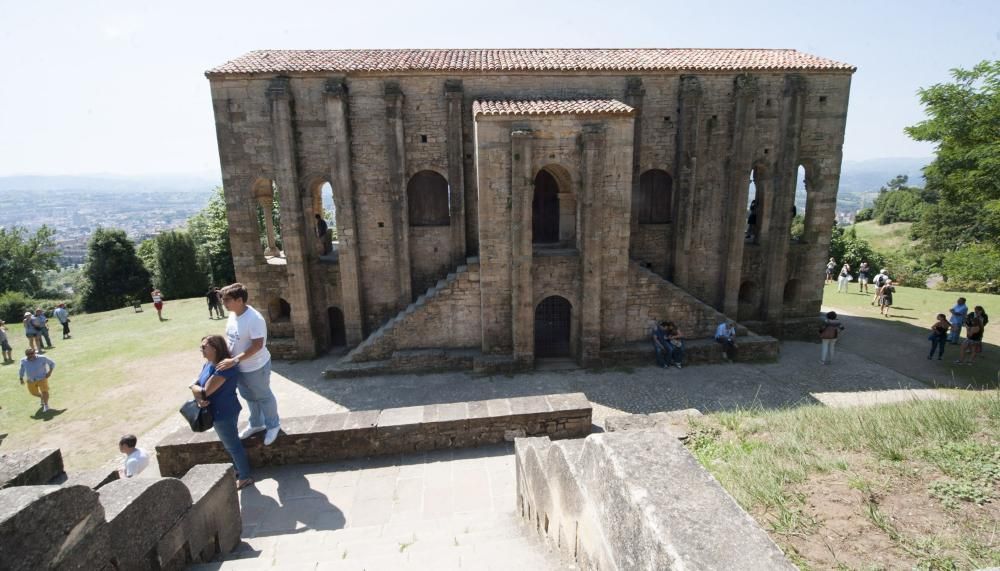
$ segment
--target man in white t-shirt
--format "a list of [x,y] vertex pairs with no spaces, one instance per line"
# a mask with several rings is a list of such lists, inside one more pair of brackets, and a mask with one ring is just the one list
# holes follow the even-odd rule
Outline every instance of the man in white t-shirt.
[[123,468],[119,469],[118,472],[120,478],[130,478],[135,476],[142,472],[149,464],[150,459],[148,453],[143,449],[136,447],[138,438],[134,435],[128,434],[122,437],[119,442],[119,449],[126,457]]
[[262,315],[254,308],[247,304],[248,292],[243,284],[234,282],[221,290],[223,304],[229,312],[226,328],[227,343],[232,357],[219,362],[216,369],[222,371],[238,365],[239,372],[238,389],[242,397],[247,401],[250,415],[249,424],[239,435],[241,440],[258,432],[265,431],[264,444],[269,446],[277,438],[280,428],[276,399],[270,388],[271,356],[266,346],[267,334],[266,323]]

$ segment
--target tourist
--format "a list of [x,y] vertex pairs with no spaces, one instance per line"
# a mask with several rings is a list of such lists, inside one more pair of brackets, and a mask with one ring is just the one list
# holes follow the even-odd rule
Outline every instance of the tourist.
[[666,369],[669,365],[669,359],[670,351],[665,329],[666,321],[655,322],[652,331],[651,337],[655,354],[656,362],[659,367]]
[[850,268],[849,264],[845,263],[842,267],[839,274],[838,279],[838,287],[837,289],[838,293],[847,293],[848,284],[852,277],[850,273]]
[[49,390],[48,381],[55,367],[55,363],[47,357],[37,355],[35,349],[29,347],[25,352],[25,357],[21,359],[19,374],[20,384],[24,384],[27,377],[27,387],[31,395],[40,398],[42,412],[49,412]]
[[218,288],[214,287],[210,287],[206,295],[207,304],[208,304],[209,319],[213,319],[216,317],[222,318],[226,316],[221,314],[221,301]]
[[868,293],[868,283],[870,268],[868,263],[863,261],[859,266],[858,271],[859,293]]
[[205,361],[197,381],[189,387],[200,407],[208,406],[213,418],[213,426],[220,441],[231,457],[236,471],[237,489],[241,489],[254,484],[247,455],[237,430],[237,424],[239,413],[242,408],[236,395],[238,380],[242,375],[235,368],[229,367],[224,370],[220,368],[222,362],[232,358],[225,338],[217,334],[202,338],[200,348]]
[[748,211],[746,239],[752,242],[756,239],[757,231],[756,229],[757,225],[757,203],[755,199],[750,202]]
[[223,302],[230,313],[227,321],[226,334],[230,356],[220,360],[217,370],[224,371],[238,365],[240,375],[238,385],[240,394],[247,401],[250,413],[249,424],[239,435],[240,439],[246,438],[258,432],[265,431],[264,444],[269,446],[276,439],[280,430],[280,425],[276,399],[270,388],[271,356],[266,346],[267,334],[266,323],[260,313],[247,303],[248,293],[242,283],[234,283],[221,290]]
[[321,255],[326,255],[328,253],[328,242],[326,238],[328,231],[328,225],[320,213],[315,214],[317,235],[319,239],[321,251]]
[[57,308],[53,312],[53,314],[62,326],[63,332],[62,331],[63,340],[69,339],[71,338],[70,329],[70,322],[69,313],[66,307],[65,303],[60,303]]
[[682,334],[676,324],[671,321],[667,321],[664,325],[667,342],[667,347],[669,351],[669,360],[668,364],[673,364],[676,368],[681,369],[684,358],[684,347]]
[[51,342],[47,325],[48,320],[44,312],[41,308],[36,308],[32,322],[39,335],[38,339],[39,347],[40,349],[42,338],[45,342],[46,348],[51,349],[53,346]]
[[878,293],[880,302],[880,313],[886,317],[889,317],[889,311],[893,303],[893,295],[895,292],[895,288],[891,279],[888,279],[882,287],[880,288]]
[[12,353],[12,348],[9,343],[9,339],[7,329],[3,320],[0,320],[0,353],[1,351],[4,364],[13,362]]
[[872,282],[875,287],[875,294],[871,303],[872,306],[878,304],[881,306],[880,296],[879,292],[889,278],[887,271],[884,267],[875,277]]
[[222,302],[222,297],[220,291],[220,287],[214,287],[215,297],[217,301],[216,306],[216,311],[220,318],[226,318],[227,316],[224,310]]
[[951,329],[948,341],[952,344],[958,344],[961,336],[961,329],[968,312],[968,308],[964,296],[957,299],[955,305],[949,310]]
[[118,470],[119,478],[124,479],[134,477],[146,469],[149,464],[150,460],[148,452],[141,448],[137,448],[137,436],[130,434],[123,435],[119,442],[119,451],[123,453],[126,457],[122,468]]
[[34,324],[34,317],[30,311],[24,313],[22,324],[24,328],[24,333],[28,343],[29,348],[35,349],[39,355],[45,353],[42,347],[39,333]]
[[984,330],[983,318],[981,317],[984,312],[982,306],[976,306],[975,311],[968,316],[966,323],[966,337],[961,347],[960,358],[954,361],[955,364],[973,365],[977,355],[981,353],[982,349],[982,341]]
[[736,330],[734,322],[729,318],[717,327],[714,337],[715,341],[723,345],[723,357],[727,362],[736,361],[738,346],[735,340],[736,336]]
[[833,283],[833,274],[835,270],[836,266],[835,260],[831,257],[826,265],[825,280],[826,283]]
[[936,321],[931,327],[931,332],[927,339],[931,341],[931,348],[926,359],[931,360],[936,349],[938,356],[938,360],[942,360],[943,354],[945,347],[950,326],[946,316],[943,314],[937,314]]
[[821,341],[821,364],[827,365],[831,364],[835,353],[835,346],[839,336],[839,332],[844,330],[845,328],[838,320],[837,312],[831,311],[826,314],[824,321],[819,330],[819,334]]
[[151,295],[154,306],[157,312],[158,318],[160,322],[164,321],[162,316],[163,302],[163,296],[159,289],[153,288]]

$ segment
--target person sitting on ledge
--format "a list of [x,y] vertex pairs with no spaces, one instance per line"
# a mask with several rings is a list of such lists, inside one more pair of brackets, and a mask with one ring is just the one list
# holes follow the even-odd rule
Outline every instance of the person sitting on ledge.
[[124,479],[133,477],[137,475],[147,468],[150,460],[148,452],[143,449],[137,447],[137,436],[130,434],[123,435],[119,442],[119,449],[126,457],[123,467],[117,471],[120,478]]
[[715,341],[723,345],[723,357],[728,362],[736,361],[738,346],[735,341],[736,335],[736,330],[734,322],[730,319],[728,319],[717,327],[715,334]]

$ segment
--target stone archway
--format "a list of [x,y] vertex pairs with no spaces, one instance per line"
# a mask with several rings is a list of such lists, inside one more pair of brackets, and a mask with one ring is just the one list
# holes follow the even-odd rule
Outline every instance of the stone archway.
[[557,357],[569,357],[571,353],[571,320],[572,306],[570,302],[564,298],[556,295],[547,297],[536,306],[534,320],[534,352],[536,358]]
[[559,186],[554,176],[546,170],[542,169],[536,176],[534,183],[534,191],[532,203],[532,243],[537,244],[554,244],[559,242],[560,232]]

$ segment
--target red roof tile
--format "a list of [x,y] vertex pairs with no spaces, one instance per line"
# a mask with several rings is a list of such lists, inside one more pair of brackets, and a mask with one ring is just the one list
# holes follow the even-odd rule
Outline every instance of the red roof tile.
[[573,100],[502,100],[492,101],[478,100],[473,102],[473,115],[499,116],[512,115],[547,115],[582,114],[587,115],[610,114],[632,114],[635,109],[619,101],[611,99],[577,99]]
[[856,71],[854,66],[788,49],[434,49],[428,50],[394,49],[390,50],[263,50],[251,52],[208,71],[206,75],[313,72],[382,72],[437,71],[503,72],[518,71],[748,71],[759,70]]

